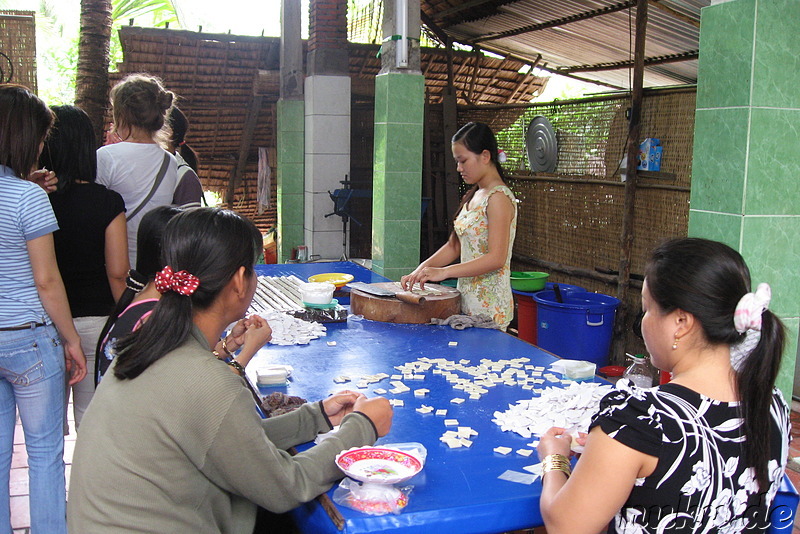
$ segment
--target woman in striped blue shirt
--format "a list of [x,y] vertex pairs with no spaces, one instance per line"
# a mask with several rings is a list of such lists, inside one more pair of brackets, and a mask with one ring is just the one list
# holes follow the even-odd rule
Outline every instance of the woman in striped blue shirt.
[[16,412],[22,421],[28,458],[30,482],[30,518],[33,532],[66,533],[66,500],[63,455],[63,416],[65,408],[65,372],[70,374],[70,384],[81,380],[86,374],[85,358],[72,319],[64,287],[56,262],[52,235],[58,226],[46,194],[39,186],[24,179],[33,171],[53,120],[52,112],[39,98],[23,87],[15,85],[0,85],[0,251],[0,531],[11,532],[9,480]]

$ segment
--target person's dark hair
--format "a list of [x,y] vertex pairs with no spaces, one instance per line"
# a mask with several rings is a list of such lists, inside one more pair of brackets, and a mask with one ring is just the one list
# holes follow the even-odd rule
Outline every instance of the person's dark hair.
[[117,345],[118,353],[114,374],[118,379],[134,379],[163,356],[184,343],[192,330],[194,311],[208,309],[240,267],[244,267],[248,276],[255,276],[254,265],[263,245],[261,235],[252,222],[231,211],[215,208],[196,208],[187,210],[171,220],[165,231],[162,252],[163,265],[169,265],[176,272],[184,270],[199,278],[199,285],[191,296],[185,296],[170,290],[163,294],[150,317],[139,330],[119,341]]
[[41,99],[24,86],[13,84],[0,84],[0,164],[7,166],[20,178],[26,179],[37,163],[39,158],[40,143],[45,140],[53,122],[53,113]]
[[189,125],[187,118],[184,114],[177,106],[173,106],[170,111],[168,121],[172,131],[171,138],[171,144],[175,147],[177,151],[195,173],[198,173],[199,165],[198,159],[194,150],[186,143],[185,138]]
[[73,183],[78,180],[89,182],[95,182],[97,169],[96,148],[96,140],[93,125],[87,114],[82,110],[74,106],[64,105],[51,107],[55,117],[55,122],[46,141],[39,160],[40,166],[55,172],[58,179],[57,192],[68,190]]
[[[693,315],[700,324],[709,344],[734,345],[743,342],[745,334],[738,333],[734,325],[734,313],[739,300],[752,289],[749,270],[740,254],[725,244],[700,238],[685,238],[667,241],[654,250],[645,272],[648,288],[653,299],[665,313],[680,309]],[[783,323],[767,309],[762,315],[761,338],[754,350],[744,361],[736,376],[736,382],[745,438],[744,447],[746,463],[755,469],[757,479],[763,492],[768,486],[768,464],[770,452],[770,409],[773,389],[779,368],[784,345],[785,333]]]
[[162,269],[161,254],[163,235],[166,227],[170,220],[184,211],[180,208],[169,206],[159,206],[145,214],[140,223],[137,235],[137,258],[136,269],[129,271],[125,290],[116,304],[100,333],[95,351],[96,356],[94,375],[96,385],[99,377],[98,372],[102,354],[102,348],[106,337],[120,315],[131,303],[136,295],[149,283],[155,280],[156,273]]
[[130,74],[114,86],[110,92],[113,119],[117,130],[135,127],[143,129],[155,137],[163,128],[167,114],[173,103],[174,94],[166,90],[158,78],[145,74]]
[[137,251],[136,271],[149,281],[155,280],[155,275],[165,266],[161,259],[163,238],[166,227],[170,220],[185,210],[172,206],[160,206],[148,212],[142,219],[139,226],[137,236]]
[[[496,138],[490,127],[484,123],[476,122],[469,122],[459,129],[453,136],[451,140],[452,144],[460,143],[468,150],[473,153],[480,155],[485,150],[489,151],[490,160],[494,165],[502,181],[506,181],[505,173],[498,159],[498,147]],[[460,203],[453,217],[453,221],[457,218],[464,205],[468,204],[473,197],[478,188],[477,183],[469,189],[462,198]]]

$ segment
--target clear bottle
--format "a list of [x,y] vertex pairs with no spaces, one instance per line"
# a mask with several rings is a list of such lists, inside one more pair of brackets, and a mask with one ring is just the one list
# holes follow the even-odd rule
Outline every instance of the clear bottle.
[[623,378],[627,378],[632,383],[638,387],[645,388],[651,388],[653,385],[653,377],[645,356],[637,354],[636,356],[630,355],[633,361],[633,363],[623,372]]

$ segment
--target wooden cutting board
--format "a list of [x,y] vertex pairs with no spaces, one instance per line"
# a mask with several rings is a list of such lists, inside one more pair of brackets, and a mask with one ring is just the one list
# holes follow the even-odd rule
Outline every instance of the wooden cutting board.
[[[425,302],[418,305],[403,302],[393,297],[381,297],[369,294],[355,289],[351,289],[350,298],[350,309],[353,314],[361,315],[367,319],[382,322],[413,324],[425,324],[430,322],[431,318],[444,318],[461,313],[461,299],[460,292],[454,288],[426,282],[425,289],[437,290],[441,294],[425,294]],[[370,284],[391,291],[399,291],[399,286],[392,282]]]

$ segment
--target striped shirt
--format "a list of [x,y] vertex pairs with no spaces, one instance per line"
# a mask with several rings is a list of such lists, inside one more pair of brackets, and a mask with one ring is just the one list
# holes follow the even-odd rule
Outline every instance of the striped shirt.
[[0,239],[0,327],[9,327],[31,322],[51,322],[41,303],[34,280],[32,268],[26,242],[58,230],[57,222],[46,194],[42,188],[31,182],[18,178],[10,168],[0,165]]

